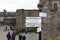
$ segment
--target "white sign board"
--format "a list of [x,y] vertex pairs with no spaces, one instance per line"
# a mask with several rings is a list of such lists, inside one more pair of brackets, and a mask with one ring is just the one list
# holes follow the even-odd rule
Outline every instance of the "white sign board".
[[41,23],[25,23],[26,27],[41,27]]
[[25,22],[26,20],[25,26],[28,27],[40,27],[41,25],[41,17],[26,17],[26,18]]
[[26,17],[26,19],[41,19],[41,17]]
[[25,22],[28,23],[37,23],[41,22],[41,17],[26,17],[26,18]]
[[40,23],[41,21],[41,19],[29,19],[24,21],[27,23]]
[[47,17],[47,13],[40,12],[39,15],[41,17]]
[[37,27],[37,32],[40,32],[41,31],[41,27],[39,27],[38,29]]

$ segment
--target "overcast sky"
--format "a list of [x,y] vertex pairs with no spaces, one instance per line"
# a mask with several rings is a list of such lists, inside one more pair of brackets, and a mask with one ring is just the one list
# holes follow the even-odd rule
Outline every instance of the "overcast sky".
[[40,0],[0,0],[0,11],[4,11],[2,10],[5,9],[8,11],[16,11],[16,9],[38,9],[37,6],[37,5],[39,1]]

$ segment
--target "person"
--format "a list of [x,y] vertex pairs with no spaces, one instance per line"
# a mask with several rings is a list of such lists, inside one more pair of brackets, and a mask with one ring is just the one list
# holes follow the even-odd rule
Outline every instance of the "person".
[[26,29],[25,31],[27,35],[28,30]]
[[22,37],[22,40],[26,40],[26,36],[24,34]]
[[22,40],[22,35],[19,35],[19,40]]
[[12,30],[12,27],[10,25],[10,30]]
[[16,35],[15,35],[14,31],[12,34],[12,38],[11,36],[12,40],[15,40]]
[[11,36],[9,31],[7,35],[6,34],[7,40],[11,40]]
[[6,29],[7,31],[7,27],[6,25]]

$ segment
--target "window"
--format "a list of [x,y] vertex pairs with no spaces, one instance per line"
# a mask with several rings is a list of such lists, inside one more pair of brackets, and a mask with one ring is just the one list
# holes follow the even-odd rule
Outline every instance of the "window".
[[60,6],[59,3],[59,1],[53,1],[52,4],[52,9],[53,11],[57,11]]
[[57,3],[54,3],[53,8],[56,12],[58,8],[58,7]]

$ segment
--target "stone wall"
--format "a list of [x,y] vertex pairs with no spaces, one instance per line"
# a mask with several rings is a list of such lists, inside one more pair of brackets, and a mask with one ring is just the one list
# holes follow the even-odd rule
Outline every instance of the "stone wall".
[[[42,20],[42,31],[41,36],[42,40],[45,40],[47,37],[52,36],[60,36],[60,7],[58,7],[58,11],[50,11],[49,6],[50,8],[49,3],[50,2],[52,4],[54,2],[58,1],[57,4],[59,2],[60,5],[60,0],[53,0],[47,1],[49,0],[42,0],[45,4],[44,5],[43,12],[47,13],[47,17],[43,17]],[[24,27],[25,25],[25,21],[26,17],[35,17],[39,16],[39,11],[37,10],[24,10],[20,9],[16,11],[16,19],[17,27],[19,28],[20,27]],[[51,2],[49,1],[51,1],[53,1]]]
[[39,15],[39,11],[37,10],[30,10],[18,9],[16,12],[16,21],[18,29],[20,26],[20,28],[25,27],[25,23],[26,17],[38,17]]
[[[58,11],[50,11],[49,6],[50,5],[46,3],[50,2],[47,0],[43,2],[45,2],[44,6],[45,5],[46,6],[47,4],[47,8],[44,8],[43,12],[47,13],[47,17],[43,18],[42,19],[42,37],[41,35],[42,39],[43,40],[44,40],[50,36],[60,36],[60,7],[58,7]],[[56,2],[58,3],[59,2],[60,4],[60,0],[52,0],[52,1],[51,5],[53,2]],[[42,0],[42,1],[43,1],[44,0]],[[53,5],[52,4],[52,6],[53,6]],[[58,2],[57,2],[57,1],[58,1]]]

